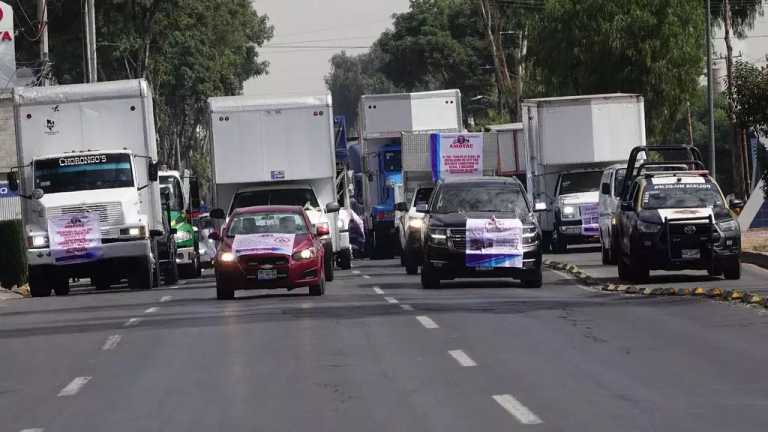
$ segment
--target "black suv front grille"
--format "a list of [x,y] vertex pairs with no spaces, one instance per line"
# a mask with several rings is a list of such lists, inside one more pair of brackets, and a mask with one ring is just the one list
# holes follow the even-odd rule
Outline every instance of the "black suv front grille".
[[459,251],[466,251],[466,229],[458,228],[449,228],[448,240],[450,248]]

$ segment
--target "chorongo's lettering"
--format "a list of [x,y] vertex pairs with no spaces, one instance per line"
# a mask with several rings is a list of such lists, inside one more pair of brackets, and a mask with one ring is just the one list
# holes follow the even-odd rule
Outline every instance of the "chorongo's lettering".
[[107,155],[89,155],[87,156],[65,157],[59,159],[60,166],[81,165],[85,164],[102,163],[107,163]]

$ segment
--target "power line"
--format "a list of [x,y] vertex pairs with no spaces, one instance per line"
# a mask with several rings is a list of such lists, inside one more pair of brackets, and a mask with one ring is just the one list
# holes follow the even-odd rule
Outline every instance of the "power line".
[[268,46],[266,45],[260,48],[267,48],[276,49],[287,48],[300,50],[301,49],[366,49],[371,47],[369,46],[318,46],[296,45],[290,45]]

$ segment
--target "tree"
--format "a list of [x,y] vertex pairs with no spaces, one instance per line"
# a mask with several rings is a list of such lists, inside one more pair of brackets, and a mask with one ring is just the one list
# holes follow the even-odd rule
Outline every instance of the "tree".
[[559,96],[579,94],[624,92],[641,94],[645,97],[648,138],[651,143],[659,143],[669,134],[682,106],[695,93],[704,64],[703,54],[704,15],[690,11],[702,9],[699,0],[548,0],[532,36],[528,52],[534,69],[534,76],[543,96]]

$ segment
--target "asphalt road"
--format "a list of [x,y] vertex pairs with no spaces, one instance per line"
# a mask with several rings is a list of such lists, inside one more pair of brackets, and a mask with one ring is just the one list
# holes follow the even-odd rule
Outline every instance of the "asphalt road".
[[[353,271],[340,271],[324,297],[308,297],[305,291],[239,292],[237,301],[216,302],[211,276],[172,287],[142,292],[75,290],[70,297],[9,300],[0,303],[0,430],[89,431],[601,431],[766,431],[768,420],[768,345],[768,312],[693,298],[651,298],[603,294],[580,286],[562,274],[546,271],[543,289],[526,289],[506,281],[465,281],[446,283],[443,290],[425,291],[393,261],[357,261]],[[567,256],[588,264],[599,258],[596,254],[573,253]],[[765,280],[768,272],[749,268],[750,275]],[[591,270],[610,271],[597,265]]]

